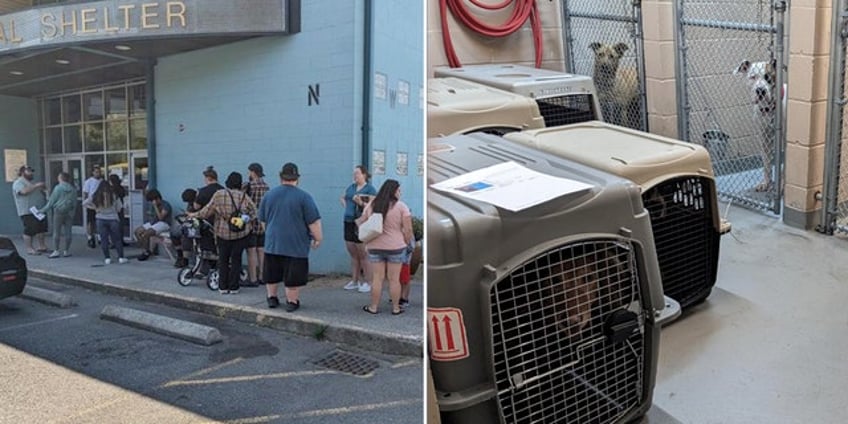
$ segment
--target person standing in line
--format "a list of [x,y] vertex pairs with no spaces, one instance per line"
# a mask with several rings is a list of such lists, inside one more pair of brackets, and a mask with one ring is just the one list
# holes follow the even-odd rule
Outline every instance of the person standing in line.
[[[240,289],[240,276],[242,268],[242,256],[247,246],[248,239],[251,228],[250,221],[255,220],[256,214],[255,206],[248,196],[240,190],[242,186],[242,175],[237,172],[231,172],[226,181],[226,189],[217,191],[204,208],[196,212],[189,213],[188,217],[196,217],[205,218],[215,217],[214,229],[217,240],[218,256],[219,294],[238,294]],[[237,231],[233,225],[238,226],[239,220],[241,229]]]
[[[102,172],[99,165],[94,165],[91,176],[84,181],[82,197],[84,199],[90,198],[97,189],[102,179]],[[86,224],[87,244],[89,248],[95,248],[96,244],[95,235],[97,234],[96,223],[96,210],[92,207],[88,207],[85,209],[86,213]]]
[[117,197],[125,207],[121,211],[119,216],[119,220],[121,232],[121,242],[123,243],[125,225],[127,221],[125,216],[127,201],[126,202],[127,192],[123,185],[119,176],[115,174],[110,174],[107,181],[111,184],[113,191]]
[[[71,235],[74,215],[77,203],[77,189],[71,183],[71,177],[69,173],[65,172],[61,172],[57,177],[57,184],[53,189],[45,206],[37,211],[41,214],[45,214],[52,210],[53,214],[53,235],[54,251],[47,257],[51,258],[66,257],[70,256],[69,251],[72,239]],[[60,243],[64,237],[64,249]]]
[[373,314],[377,314],[382,291],[383,280],[388,279],[389,283],[389,292],[392,305],[392,315],[398,315],[405,311],[400,304],[401,293],[400,274],[402,265],[406,258],[406,251],[413,238],[411,212],[405,203],[400,200],[401,192],[399,181],[388,179],[382,185],[375,199],[367,205],[362,215],[357,221],[358,226],[364,223],[372,214],[379,213],[383,215],[383,232],[378,236],[366,244],[370,262],[373,266],[372,272],[373,276],[372,281],[371,303],[362,307],[363,311]]
[[[248,281],[245,286],[255,287],[264,283],[260,277],[264,264],[264,248],[265,230],[263,224],[258,219],[252,222],[252,231],[249,237],[247,250],[248,266]],[[262,165],[258,163],[251,163],[248,167],[249,182],[245,185],[244,190],[249,196],[255,205],[260,205],[263,198],[269,190],[268,186],[264,181],[264,173]]]
[[285,287],[286,302],[285,311],[294,312],[300,307],[299,290],[308,283],[308,256],[310,248],[317,249],[323,240],[322,228],[319,211],[311,195],[297,186],[300,177],[298,167],[293,163],[285,163],[280,173],[281,185],[270,190],[263,199],[259,209],[259,219],[265,223],[266,232],[265,243],[265,262],[263,276],[266,283],[267,301],[269,308],[275,308],[280,305],[278,297],[278,284],[283,283]]
[[[48,230],[47,221],[44,219],[40,220],[35,217],[30,208],[37,207],[42,203],[45,186],[44,182],[33,183],[34,171],[31,167],[24,165],[19,168],[18,173],[18,178],[14,181],[12,186],[13,196],[18,214],[22,221],[24,230],[23,237],[27,253],[31,255],[37,255],[48,251],[45,241],[45,235]],[[38,248],[33,245],[34,241]]]
[[[225,187],[219,184],[217,171],[211,165],[206,167],[202,174],[206,185],[198,190],[194,203],[195,210],[199,210],[208,204],[216,192],[225,188]],[[216,252],[217,250],[214,234],[210,237],[203,237],[199,240],[202,250],[207,251]],[[194,278],[205,278],[208,274],[211,261],[201,261],[201,267]]]
[[[368,182],[370,176],[366,168],[362,165],[357,165],[353,171],[353,182],[345,191],[340,201],[345,210],[344,215],[344,237],[346,248],[351,258],[351,271],[352,279],[344,286],[344,290],[357,290],[363,293],[371,292],[371,286],[368,282],[371,277],[371,270],[364,244],[358,238],[358,230],[355,220],[360,216],[365,206],[377,192],[373,185]],[[360,282],[360,275],[363,276]]]
[[119,217],[123,206],[122,202],[116,197],[110,184],[107,183],[103,184],[99,184],[94,193],[83,201],[83,206],[95,208],[95,217],[105,264],[111,264],[110,249],[110,244],[115,246],[120,264],[124,264],[128,261],[124,256],[124,247],[121,238],[121,233]]

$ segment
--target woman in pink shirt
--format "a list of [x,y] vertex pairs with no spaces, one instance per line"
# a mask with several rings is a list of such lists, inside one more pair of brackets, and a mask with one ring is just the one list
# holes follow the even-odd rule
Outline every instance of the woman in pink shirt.
[[401,291],[401,286],[399,281],[401,268],[405,258],[405,250],[413,236],[410,210],[404,202],[400,201],[401,191],[399,182],[390,178],[384,182],[376,196],[365,208],[361,216],[357,221],[358,226],[363,223],[374,213],[379,213],[383,215],[383,233],[365,245],[372,268],[372,280],[371,303],[362,308],[366,313],[377,314],[382,291],[382,286],[384,279],[389,279],[389,292],[393,307],[392,314],[397,315],[404,312],[399,303]]

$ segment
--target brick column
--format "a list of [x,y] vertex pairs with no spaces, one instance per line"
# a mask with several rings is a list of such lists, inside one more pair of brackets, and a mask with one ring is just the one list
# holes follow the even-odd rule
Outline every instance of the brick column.
[[784,222],[788,225],[801,228],[810,229],[818,223],[821,204],[815,197],[823,188],[823,176],[828,86],[829,54],[831,38],[831,0],[793,0],[790,10],[788,81],[787,138],[785,173]]
[[645,84],[647,100],[648,119],[650,132],[674,138],[678,137],[677,130],[677,112],[675,70],[674,16],[671,0],[646,0],[642,2],[645,64],[646,80]]

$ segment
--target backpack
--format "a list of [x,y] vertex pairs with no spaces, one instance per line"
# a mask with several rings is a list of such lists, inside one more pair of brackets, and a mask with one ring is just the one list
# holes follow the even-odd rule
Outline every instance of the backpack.
[[238,206],[236,204],[230,190],[227,190],[231,200],[234,210],[230,217],[228,221],[228,226],[231,232],[241,232],[245,230],[247,222],[247,220],[243,218],[243,213],[241,207],[244,201],[245,195],[243,195],[241,200]]

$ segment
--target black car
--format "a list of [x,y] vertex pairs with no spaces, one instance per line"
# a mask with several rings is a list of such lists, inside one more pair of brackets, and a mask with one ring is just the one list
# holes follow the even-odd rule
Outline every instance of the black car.
[[11,240],[4,237],[0,237],[0,299],[18,295],[23,291],[27,280],[27,267],[25,259],[19,255],[15,246]]

